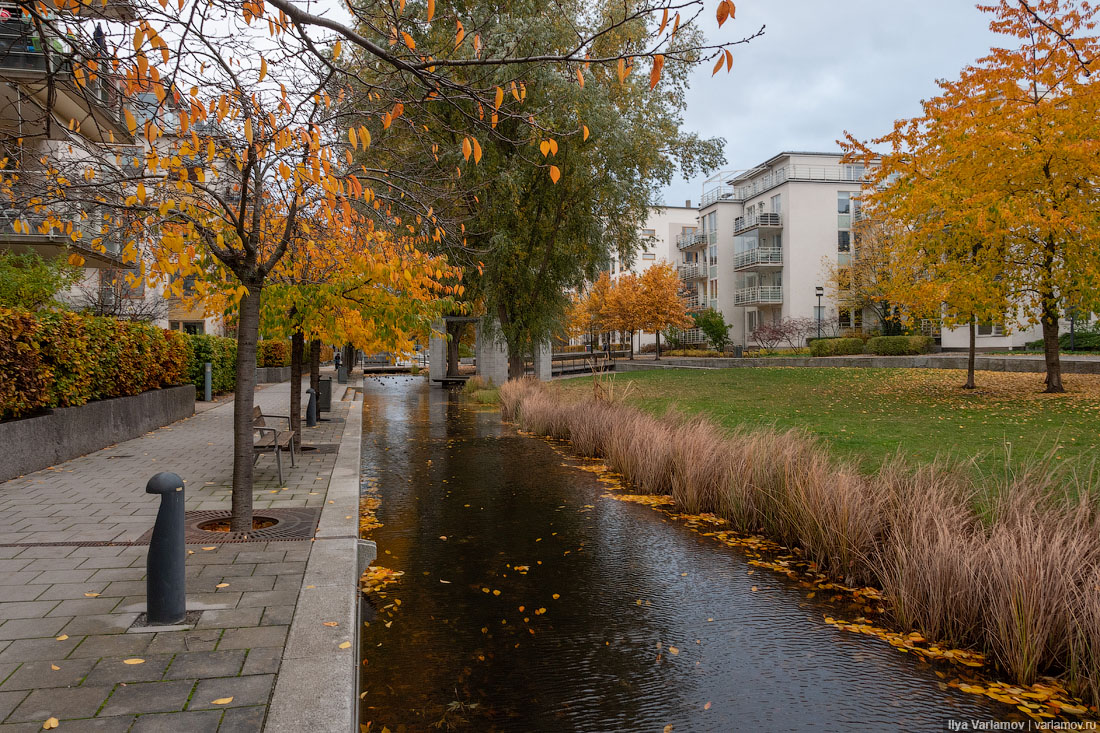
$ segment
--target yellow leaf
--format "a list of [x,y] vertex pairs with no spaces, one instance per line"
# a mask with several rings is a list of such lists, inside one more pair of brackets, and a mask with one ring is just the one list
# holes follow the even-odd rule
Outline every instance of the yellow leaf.
[[250,118],[245,120],[244,125],[244,134],[247,142],[250,144],[253,142],[253,132],[251,120]]
[[214,546],[209,546],[200,548],[204,551],[211,551],[216,549],[216,547]]
[[552,165],[549,168],[549,174],[553,183],[557,183],[561,175],[560,169],[556,166]]
[[219,705],[223,705],[228,704],[233,701],[234,697],[230,696],[216,699],[211,701],[211,704]]
[[143,183],[138,183],[136,190],[136,197],[139,202],[144,203],[146,198],[146,190]]
[[222,582],[224,583],[220,583],[215,586],[217,588],[221,588],[228,587],[230,584],[226,582]]
[[433,20],[435,9],[435,4],[434,0],[427,0],[426,11],[426,20],[429,21]]
[[69,254],[68,260],[69,264],[79,267],[84,265],[85,259],[80,255],[75,253]]
[[580,87],[582,88],[584,87],[585,81],[583,74],[580,68],[576,68],[575,71]]
[[664,56],[659,54],[654,56],[652,66],[650,81],[650,88],[653,89],[657,84],[659,82],[664,62]]
[[56,636],[56,640],[61,641],[63,641],[69,638],[67,634],[62,634],[57,637]]
[[556,593],[552,594],[552,599],[556,600],[560,598],[560,594]]
[[669,650],[670,654],[674,655],[678,655],[679,651],[678,647],[673,646],[669,646],[668,650]]
[[51,665],[51,669],[55,671],[61,670],[60,669],[60,667],[56,665],[52,664]]
[[455,44],[456,49],[461,45],[464,39],[465,34],[463,26],[461,21],[456,21],[457,25],[456,37]]
[[704,706],[704,710],[708,710],[711,708],[712,704],[712,703],[708,701]]
[[342,45],[341,41],[337,40],[334,44],[333,49],[333,57],[338,59],[341,54]]
[[716,16],[719,27],[721,27],[731,15],[731,9],[732,3],[727,0],[723,0],[719,4],[716,11]]
[[549,142],[549,147],[552,154],[556,155],[558,151],[558,146],[557,141],[551,138],[548,142]]
[[350,128],[348,132],[349,141],[353,149],[358,149],[358,140],[356,132],[354,128]]
[[134,665],[141,664],[145,662],[145,660],[140,658],[131,658],[123,660],[123,663],[127,665]]
[[44,730],[49,730],[58,728],[59,724],[58,718],[54,717],[50,717],[43,723],[42,728]]
[[416,46],[414,39],[406,32],[402,31],[403,40],[406,46],[411,50],[415,50]]
[[494,108],[499,109],[503,101],[504,96],[504,92],[502,88],[498,86],[495,91]]
[[582,141],[586,141],[590,134],[589,129],[586,125],[582,125]]
[[131,135],[135,135],[137,130],[137,123],[134,116],[127,107],[123,107],[123,111],[127,127]]
[[472,139],[473,151],[473,156],[475,164],[479,163],[482,156],[482,149],[478,141],[474,138]]
[[323,622],[322,626],[323,625],[327,627],[336,627],[339,625],[338,622],[333,621],[329,621],[327,622]]
[[717,62],[713,68],[712,72],[712,76],[717,74],[722,67],[725,62],[724,56],[720,52]]
[[663,729],[663,733],[671,733],[673,729],[673,728],[672,724],[667,724]]
[[548,156],[550,151],[550,145],[547,140],[543,140],[540,144],[540,150],[544,157]]
[[470,137],[463,138],[462,147],[462,152],[464,159],[468,161],[472,153],[472,146],[470,142]]
[[268,67],[267,64],[266,59],[261,56],[260,63],[260,67],[258,81],[262,82],[266,76]]
[[666,7],[663,12],[662,20],[657,35],[661,35],[663,33],[668,21],[669,15],[669,11],[667,7]]
[[340,649],[346,649],[350,647],[352,642],[348,641],[344,641],[346,642],[342,642],[339,646]]

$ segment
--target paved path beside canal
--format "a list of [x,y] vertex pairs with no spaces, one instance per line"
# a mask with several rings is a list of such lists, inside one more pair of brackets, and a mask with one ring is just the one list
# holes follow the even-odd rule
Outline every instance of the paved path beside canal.
[[[145,481],[157,471],[173,471],[186,479],[186,510],[228,510],[232,463],[232,400],[172,425],[45,470],[0,484],[0,730],[41,730],[48,718],[58,718],[61,731],[257,731],[263,729],[270,704],[294,708],[296,700],[271,701],[290,646],[328,660],[330,668],[355,668],[351,650],[338,647],[354,635],[354,556],[347,557],[347,542],[339,546],[344,557],[332,558],[333,545],[307,540],[190,544],[186,565],[188,610],[200,611],[190,628],[156,631],[133,626],[145,607],[146,534],[156,517],[158,498],[144,493]],[[274,455],[263,455],[256,466],[255,508],[316,508],[333,536],[354,534],[359,477],[343,475],[339,447],[353,446],[355,455],[342,457],[357,467],[360,419],[359,402],[343,401],[344,386],[334,384],[332,420],[304,430],[304,443],[334,446],[327,451],[300,455],[294,469],[284,457],[284,483],[277,482]],[[287,414],[288,382],[258,390],[255,401],[267,414]],[[342,568],[353,580],[341,589],[324,581],[317,564]],[[308,616],[296,612],[311,592],[338,624],[322,627],[314,602]],[[343,671],[347,714],[353,715],[351,677]],[[313,683],[339,695],[338,681],[320,676]],[[287,694],[319,695],[297,684]]]

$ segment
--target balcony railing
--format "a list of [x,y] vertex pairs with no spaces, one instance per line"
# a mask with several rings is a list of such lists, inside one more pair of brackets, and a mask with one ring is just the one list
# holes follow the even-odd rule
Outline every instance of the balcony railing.
[[768,267],[782,266],[783,262],[782,248],[762,248],[758,247],[736,254],[734,258],[734,270],[740,270],[763,266]]
[[721,200],[742,202],[788,181],[794,180],[801,181],[843,182],[862,183],[866,177],[865,170],[860,166],[836,165],[817,166],[803,165],[788,165],[776,169],[753,180],[746,184],[737,186],[727,183],[717,184],[703,192],[702,207]]
[[701,232],[692,232],[683,234],[677,236],[677,247],[682,250],[701,245],[706,242],[706,235]]
[[679,274],[681,279],[687,281],[697,279],[701,277],[705,277],[705,270],[698,263],[692,263],[690,264],[684,264],[679,266]]
[[737,217],[734,224],[734,235],[736,235],[757,227],[762,227],[777,228],[782,226],[780,213],[760,213]]
[[745,305],[768,304],[780,304],[783,302],[782,291],[782,286],[755,286],[753,287],[740,289],[735,292],[735,305],[741,306]]
[[684,304],[687,309],[691,310],[700,308],[700,299],[697,293],[683,298]]
[[679,336],[679,340],[682,344],[689,345],[706,343],[707,339],[702,330],[698,328],[692,328],[683,331]]

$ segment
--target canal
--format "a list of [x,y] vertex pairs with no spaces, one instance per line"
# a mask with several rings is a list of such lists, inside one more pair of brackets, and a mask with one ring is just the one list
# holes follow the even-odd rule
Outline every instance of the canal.
[[365,380],[362,487],[380,496],[379,527],[368,534],[380,547],[376,564],[405,573],[395,584],[363,604],[361,718],[372,730],[579,731],[944,731],[948,718],[1002,719],[1011,708],[946,687],[936,670],[876,639],[837,630],[822,621],[831,610],[786,577],[748,565],[743,555],[647,507],[606,498],[607,486],[578,461],[500,421],[499,413],[472,406],[457,393],[430,388],[422,378],[391,377]]

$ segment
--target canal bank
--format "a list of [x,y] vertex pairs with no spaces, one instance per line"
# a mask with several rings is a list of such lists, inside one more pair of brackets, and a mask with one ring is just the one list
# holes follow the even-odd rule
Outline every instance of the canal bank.
[[363,475],[380,487],[379,527],[370,534],[383,549],[377,564],[405,573],[397,583],[364,607],[361,655],[364,659],[361,720],[374,726],[420,730],[436,725],[482,730],[549,731],[672,730],[943,730],[949,718],[1000,719],[1012,709],[946,687],[931,665],[920,663],[877,641],[839,631],[822,621],[832,607],[807,595],[797,582],[750,566],[742,554],[646,507],[607,498],[608,487],[586,462],[566,459],[545,442],[517,434],[496,412],[469,406],[457,393],[428,389],[421,379],[368,380],[364,388]]

